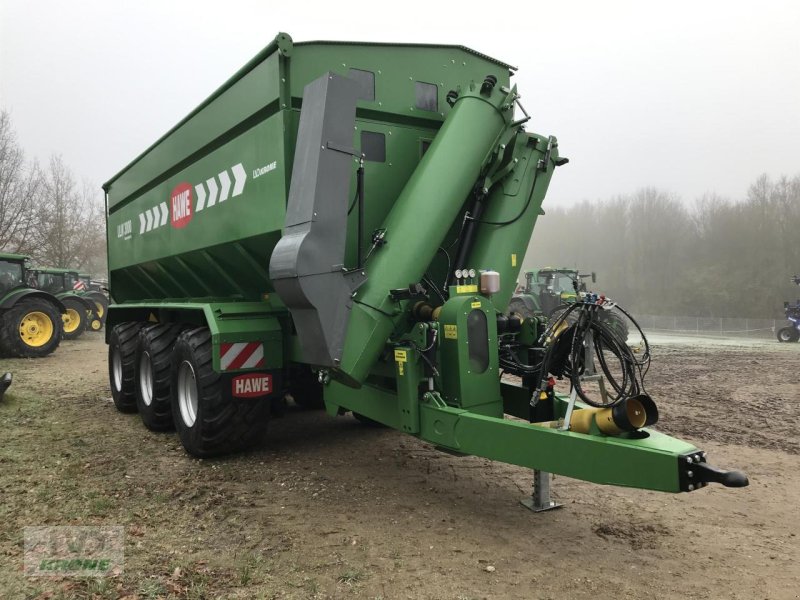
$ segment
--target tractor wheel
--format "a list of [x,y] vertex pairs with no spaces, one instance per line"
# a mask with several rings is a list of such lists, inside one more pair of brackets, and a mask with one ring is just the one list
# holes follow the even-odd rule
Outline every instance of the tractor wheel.
[[523,318],[531,318],[534,316],[534,312],[525,302],[523,298],[519,297],[513,297],[509,303],[508,308],[508,313],[515,313],[519,315]]
[[137,409],[144,425],[152,431],[167,431],[173,429],[172,409],[170,392],[171,354],[176,340],[181,330],[181,326],[176,324],[157,324],[144,327],[139,330],[134,362],[134,390]]
[[125,413],[136,413],[137,407],[135,392],[135,357],[139,330],[148,323],[142,322],[126,322],[115,326],[111,332],[109,339],[108,360],[110,386],[114,404],[118,411]]
[[36,358],[45,356],[53,352],[59,345],[62,334],[62,317],[58,308],[50,302],[41,298],[29,298],[21,301],[6,312],[0,321],[0,348],[3,354],[14,357],[27,358]]
[[627,319],[624,315],[615,308],[609,311],[602,311],[603,319],[606,325],[618,335],[622,341],[627,341],[629,334]]
[[89,324],[89,330],[95,332],[99,332],[103,326],[103,322],[92,313],[90,317]]
[[800,334],[795,327],[784,327],[777,332],[777,338],[779,342],[797,342],[800,338]]
[[[549,329],[557,323],[560,320],[562,315],[570,308],[562,305],[554,310],[548,318],[547,328]],[[558,328],[558,330],[553,332],[556,337],[566,329],[577,322],[578,316],[577,310],[569,314],[564,321]]]
[[78,338],[83,334],[87,327],[88,316],[85,305],[79,300],[70,297],[62,298],[62,302],[66,308],[66,314],[63,315],[63,338],[66,340],[73,340]]
[[292,369],[289,391],[295,403],[302,408],[307,409],[321,409],[325,408],[323,396],[323,387],[316,375],[311,369],[307,367]]
[[107,311],[109,303],[107,298],[101,294],[92,294],[89,298],[95,305],[94,315],[101,323],[101,327],[105,323]]
[[262,398],[250,399],[239,399],[232,397],[223,387],[220,374],[213,370],[211,334],[206,327],[184,330],[179,336],[172,352],[171,379],[173,421],[183,445],[189,454],[202,458],[216,456],[244,449],[260,440],[265,433],[271,410],[271,400]]

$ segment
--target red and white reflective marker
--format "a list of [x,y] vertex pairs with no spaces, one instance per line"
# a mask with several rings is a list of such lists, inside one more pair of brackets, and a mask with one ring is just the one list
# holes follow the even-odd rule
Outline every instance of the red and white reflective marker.
[[220,345],[220,366],[221,370],[233,370],[264,367],[264,348],[262,343],[258,342],[241,342],[239,343],[224,343]]

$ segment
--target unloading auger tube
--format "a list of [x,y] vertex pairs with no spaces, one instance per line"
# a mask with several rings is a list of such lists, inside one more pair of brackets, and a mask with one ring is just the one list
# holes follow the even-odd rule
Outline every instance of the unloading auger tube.
[[[118,410],[139,410],[146,426],[162,429],[174,421],[187,452],[208,457],[244,447],[263,433],[271,402],[281,402],[287,392],[312,404],[320,390],[329,415],[352,413],[419,438],[455,455],[469,454],[592,482],[670,492],[693,491],[713,481],[732,487],[748,484],[744,474],[713,469],[696,446],[651,429],[656,401],[647,396],[623,341],[614,339],[590,313],[599,309],[584,298],[578,309],[587,315],[566,346],[551,345],[544,317],[509,314],[508,303],[555,167],[565,164],[555,137],[525,131],[529,117],[514,114],[521,101],[510,81],[510,65],[458,46],[297,43],[282,34],[188,117],[106,184],[110,286],[115,302],[108,310],[110,379]],[[599,361],[615,401],[600,406],[556,394],[550,377],[581,375],[587,363],[580,337],[591,333],[610,354]],[[146,376],[146,362],[135,358],[157,347],[160,378]],[[147,381],[177,381],[178,391],[166,384],[151,391],[158,402],[144,403]],[[626,363],[620,380],[602,366]]]

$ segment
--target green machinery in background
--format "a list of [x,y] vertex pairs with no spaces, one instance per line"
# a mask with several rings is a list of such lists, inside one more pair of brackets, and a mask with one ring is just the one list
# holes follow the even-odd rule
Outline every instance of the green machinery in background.
[[50,293],[37,289],[36,278],[28,269],[27,265],[29,258],[23,255],[4,253],[0,253],[0,353],[5,356],[18,357],[43,357],[53,352],[59,346],[63,329],[62,315],[66,315],[67,309],[60,299]]
[[66,308],[66,312],[63,320],[63,339],[71,340],[79,338],[86,330],[99,331],[103,324],[102,318],[109,303],[102,292],[86,291],[77,271],[72,269],[41,267],[35,267],[29,271],[32,277],[31,284],[35,281],[36,287],[59,298]]
[[114,402],[120,411],[138,411],[146,427],[157,431],[175,427],[187,452],[210,457],[244,447],[263,436],[272,403],[289,393],[305,406],[321,402],[332,416],[349,413],[423,439],[450,453],[470,454],[595,482],[674,492],[694,490],[712,481],[745,486],[743,474],[713,469],[695,446],[644,427],[655,420],[655,406],[637,382],[617,385],[605,370],[611,391],[594,404],[584,388],[579,399],[554,394],[551,376],[583,377],[591,360],[567,341],[593,335],[598,352],[608,352],[631,377],[638,359],[594,318],[604,306],[575,303],[573,335],[547,330],[542,320],[509,314],[507,307],[554,168],[565,163],[554,137],[529,132],[509,65],[462,46],[333,42],[296,43],[281,33],[266,48],[178,124],[105,184],[111,304],[108,312],[109,374]]
[[[563,267],[559,268],[548,267],[527,271],[524,274],[524,284],[514,295],[509,304],[509,311],[525,318],[531,318],[538,314],[545,316],[551,323],[559,317],[568,306],[578,301],[582,294],[588,293],[585,279],[591,278],[592,283],[596,283],[596,273],[581,273],[576,269]],[[602,318],[621,335],[626,340],[629,333],[627,319],[617,308],[602,312]]]

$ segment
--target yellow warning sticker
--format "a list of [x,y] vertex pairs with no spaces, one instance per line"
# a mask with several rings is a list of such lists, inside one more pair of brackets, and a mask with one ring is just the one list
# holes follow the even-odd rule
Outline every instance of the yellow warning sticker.
[[457,294],[477,293],[478,289],[477,285],[458,285],[456,291]]
[[454,324],[444,324],[444,337],[447,339],[457,339],[457,326]]
[[471,308],[476,309],[482,308],[481,307],[481,302],[479,301],[475,301],[471,303]]
[[511,256],[511,265],[512,267],[516,267],[517,265],[517,255],[516,253],[512,253]]
[[398,376],[404,376],[404,366],[407,361],[407,350],[401,350],[395,349],[394,354],[395,360],[397,364],[398,372]]

